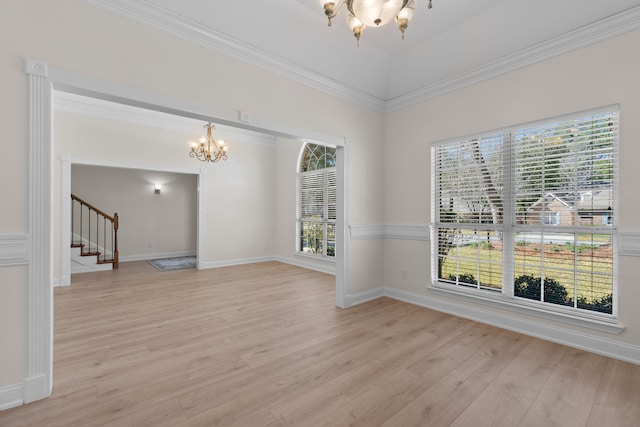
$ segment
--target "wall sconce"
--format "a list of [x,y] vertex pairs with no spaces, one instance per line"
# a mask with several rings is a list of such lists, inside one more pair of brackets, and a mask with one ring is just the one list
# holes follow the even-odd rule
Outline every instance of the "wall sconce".
[[162,184],[155,184],[154,187],[154,194],[158,195],[161,194]]

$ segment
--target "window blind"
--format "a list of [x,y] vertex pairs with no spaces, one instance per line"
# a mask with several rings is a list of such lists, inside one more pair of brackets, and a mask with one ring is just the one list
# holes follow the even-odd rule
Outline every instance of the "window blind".
[[433,256],[432,261],[433,276],[437,282],[452,286],[497,291],[527,303],[533,301],[573,309],[615,314],[614,250],[617,208],[616,176],[618,129],[617,108],[607,108],[524,125],[467,138],[437,143],[432,147]]

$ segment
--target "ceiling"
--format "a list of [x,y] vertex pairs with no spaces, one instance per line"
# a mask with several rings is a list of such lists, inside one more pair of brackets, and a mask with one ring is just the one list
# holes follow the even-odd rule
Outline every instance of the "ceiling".
[[89,3],[129,17],[147,25],[185,37],[205,46],[243,59],[321,89],[380,110],[392,110],[591,44],[640,27],[640,0],[433,0],[433,9],[427,9],[428,0],[416,0],[416,11],[403,40],[395,24],[382,27],[365,29],[359,47],[347,25],[344,8],[329,28],[320,0],[252,0],[246,1],[176,0],[84,0]]

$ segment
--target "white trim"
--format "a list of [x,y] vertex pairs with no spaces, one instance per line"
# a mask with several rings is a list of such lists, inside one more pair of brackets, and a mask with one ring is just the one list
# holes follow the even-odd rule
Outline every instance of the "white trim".
[[516,332],[579,349],[636,364],[640,364],[640,347],[633,345],[590,335],[562,328],[556,324],[548,325],[526,319],[521,319],[511,316],[499,314],[493,311],[474,308],[453,302],[437,301],[425,295],[421,295],[393,288],[385,288],[384,296],[427,308]]
[[458,287],[452,290],[450,285],[439,283],[435,283],[429,289],[434,292],[451,298],[462,299],[472,303],[484,305],[491,308],[496,308],[511,311],[518,314],[523,314],[594,330],[611,334],[618,334],[625,330],[624,325],[618,323],[613,316],[598,312],[578,311],[574,309],[561,306],[556,306],[546,303],[508,296],[498,292],[486,290],[481,291],[471,288]]
[[348,306],[350,307],[368,302],[385,296],[385,288],[376,288],[374,289],[347,296],[347,300],[349,304]]
[[336,262],[329,262],[321,260],[317,260],[320,262],[311,262],[296,256],[294,257],[274,256],[273,260],[287,264],[316,271],[327,274],[336,275]]
[[388,100],[385,104],[385,111],[389,112],[398,111],[409,106],[420,103],[443,94],[456,90],[536,64],[606,40],[640,28],[640,5],[630,9],[540,43],[531,47],[489,63],[454,76]]
[[123,0],[83,0],[87,3],[110,11],[148,26],[179,37],[258,66],[327,93],[368,107],[380,111],[397,111],[440,95],[520,69],[579,49],[640,28],[640,6],[622,12],[556,37],[484,65],[420,88],[399,96],[386,100],[339,82],[248,44],[239,41],[200,24],[193,22],[150,4]]
[[618,235],[619,243],[619,247],[618,254],[625,256],[640,256],[640,232],[619,232]]
[[346,296],[349,292],[350,286],[349,277],[350,239],[348,238],[349,208],[350,193],[349,195],[350,182],[347,167],[350,157],[350,141],[344,137],[342,145],[336,146],[336,177],[337,181],[336,196],[336,254],[335,261],[336,291],[335,295],[337,307],[344,308],[348,305]]
[[23,405],[24,403],[24,384],[20,383],[21,384],[16,384],[0,387],[0,411]]
[[[191,133],[196,137],[201,129],[202,122],[189,118],[116,103],[66,92],[54,91],[54,110],[112,120],[127,122],[162,129]],[[235,143],[244,143],[275,148],[276,144],[276,136],[253,132],[247,130],[217,125],[216,130],[216,136],[223,136],[225,140]]]
[[28,60],[24,64],[29,83],[29,207],[30,259],[28,281],[28,297],[27,377],[25,381],[24,402],[28,403],[50,396],[52,388],[53,360],[53,298],[52,275],[52,188],[51,184],[52,170],[52,84],[49,78],[50,70],[46,63]]
[[52,281],[52,286],[55,287],[59,287],[70,286],[71,284],[71,280],[70,276],[62,276],[58,278],[54,278]]
[[353,224],[349,226],[349,234],[350,238],[355,240],[364,239],[379,239],[384,238],[385,234],[385,225],[380,224],[370,225],[361,225]]
[[429,226],[425,225],[385,225],[384,234],[384,238],[395,239],[429,241],[430,239],[430,230]]
[[212,121],[218,125],[227,126],[284,137],[289,139],[309,141],[317,144],[340,146],[344,145],[344,138],[284,125],[280,123],[262,120],[258,117],[253,116],[250,124],[239,120],[237,110],[217,110],[209,104],[197,104],[118,84],[105,80],[89,77],[60,69],[51,67],[48,71],[48,77],[54,85],[54,90],[92,97],[121,104],[194,119],[204,121]]
[[59,228],[60,226],[60,277],[53,280],[53,286],[69,286],[71,282],[71,211],[71,162],[68,156],[61,156],[60,171],[61,169],[61,187],[60,198],[61,214]]
[[29,262],[29,235],[0,235],[0,267],[23,265],[27,265]]
[[351,239],[380,239],[385,238],[392,239],[430,241],[430,230],[428,225],[401,225],[397,224],[357,225],[354,224],[349,226],[350,234]]
[[44,394],[47,398],[51,393],[52,375],[41,374],[41,375],[26,377],[24,385],[24,403],[30,403],[42,399]]
[[224,260],[219,261],[199,262],[198,265],[198,269],[207,269],[223,267],[240,265],[273,261],[274,261],[274,256],[262,256],[260,257],[242,258],[238,259]]
[[151,254],[143,254],[120,256],[118,261],[122,262],[145,261],[150,260],[166,258],[184,257],[193,256],[197,256],[197,251],[184,251],[180,252],[155,253]]

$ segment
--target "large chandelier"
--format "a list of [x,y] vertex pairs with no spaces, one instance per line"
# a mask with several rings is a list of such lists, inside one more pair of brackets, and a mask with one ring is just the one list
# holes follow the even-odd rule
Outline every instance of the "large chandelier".
[[220,160],[227,160],[227,152],[228,148],[223,140],[216,141],[212,136],[212,129],[215,129],[215,125],[208,123],[202,127],[207,129],[206,135],[199,138],[197,142],[190,142],[191,150],[188,156],[194,157],[201,161],[211,162],[214,163]]
[[[347,15],[347,21],[349,26],[353,32],[358,44],[363,31],[366,26],[383,26],[395,19],[404,40],[404,35],[409,22],[412,17],[415,10],[416,4],[415,0],[347,0],[327,1],[323,0],[325,14],[328,18],[328,25],[332,26],[332,20],[340,11],[342,7],[346,4],[348,10]],[[432,0],[429,0],[428,9],[432,9]]]

